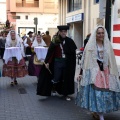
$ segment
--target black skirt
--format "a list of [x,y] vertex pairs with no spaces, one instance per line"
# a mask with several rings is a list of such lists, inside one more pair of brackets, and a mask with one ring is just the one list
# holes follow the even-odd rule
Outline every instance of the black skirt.
[[25,55],[32,55],[31,47],[26,47]]

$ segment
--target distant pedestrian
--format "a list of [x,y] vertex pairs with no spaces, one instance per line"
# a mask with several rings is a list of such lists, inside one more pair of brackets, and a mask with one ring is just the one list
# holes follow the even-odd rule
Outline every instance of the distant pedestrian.
[[28,57],[32,55],[31,46],[33,42],[33,38],[34,39],[32,34],[34,33],[30,31],[28,33],[29,37],[27,37],[24,41],[25,51],[25,55]]
[[[3,37],[2,38],[2,33],[0,31],[0,41],[1,41]],[[1,56],[1,49],[0,51],[0,58]]]
[[41,35],[41,31],[38,31],[38,35]]
[[5,32],[3,32],[2,35],[2,37],[0,41],[0,48],[1,54],[1,58],[3,58],[4,53],[5,49],[6,37]]
[[27,37],[25,33],[22,37],[23,41],[27,38]]
[[51,36],[49,35],[49,31],[46,31],[46,35],[43,35],[43,39],[48,47],[50,46],[51,40]]
[[0,31],[0,41],[2,38],[2,33]]
[[78,80],[80,80],[80,87],[79,91],[77,95],[76,101],[77,105],[83,108],[85,108],[92,112],[97,113],[97,116],[98,114],[100,120],[104,120],[104,113],[110,113],[108,112],[118,111],[120,106],[120,83],[118,71],[114,54],[110,41],[109,41],[107,33],[104,27],[102,26],[98,26],[93,32],[88,42],[83,55],[81,65],[81,70]]
[[91,34],[88,34],[86,37],[85,41],[84,39],[84,49],[86,45],[87,44]]

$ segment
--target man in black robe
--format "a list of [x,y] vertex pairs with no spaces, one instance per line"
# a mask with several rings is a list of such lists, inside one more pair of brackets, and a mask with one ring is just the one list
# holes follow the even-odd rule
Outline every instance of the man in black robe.
[[58,94],[64,95],[66,98],[66,100],[70,100],[71,99],[67,96],[74,93],[74,80],[76,61],[76,50],[77,48],[73,40],[70,38],[65,35],[67,35],[67,31],[69,28],[70,27],[65,25],[63,26],[58,26],[59,31],[59,35],[55,35],[53,38],[49,48],[48,51],[45,61],[45,64],[42,69],[40,73],[39,79],[37,87],[37,95],[48,96],[52,95],[51,94],[51,91],[53,87],[54,87]]

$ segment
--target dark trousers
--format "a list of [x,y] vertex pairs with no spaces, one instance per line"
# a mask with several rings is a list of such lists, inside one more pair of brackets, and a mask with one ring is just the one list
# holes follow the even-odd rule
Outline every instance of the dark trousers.
[[2,60],[3,59],[3,55],[4,55],[5,48],[0,48],[1,54],[0,52],[1,55]]
[[65,67],[65,60],[60,60],[62,61],[55,61],[54,66],[54,76],[53,83],[57,83],[62,79],[60,78],[64,79],[63,78]]

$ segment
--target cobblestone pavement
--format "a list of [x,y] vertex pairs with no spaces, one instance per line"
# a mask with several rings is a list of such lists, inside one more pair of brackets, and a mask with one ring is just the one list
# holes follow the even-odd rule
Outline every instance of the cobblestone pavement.
[[[10,84],[10,78],[4,77],[0,78],[0,120],[94,120],[89,112],[80,108],[75,105],[75,95],[71,96],[72,97],[72,101],[67,101],[61,96],[44,97],[38,96],[36,94],[36,89],[37,81],[36,77],[25,76],[27,77],[17,79],[19,84],[17,86],[11,87]],[[118,111],[113,113],[105,115],[105,120],[120,120],[120,111]],[[0,61],[0,68],[2,68],[2,61]],[[80,68],[76,68],[78,72],[78,70]]]

